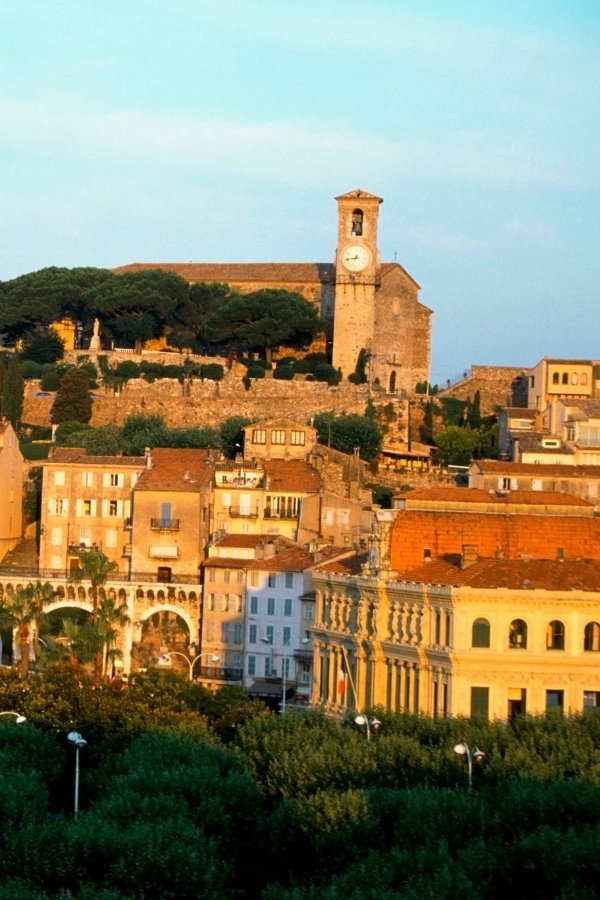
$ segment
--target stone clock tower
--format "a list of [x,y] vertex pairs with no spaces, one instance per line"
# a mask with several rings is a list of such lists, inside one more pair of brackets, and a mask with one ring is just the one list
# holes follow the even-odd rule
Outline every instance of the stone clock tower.
[[375,322],[376,290],[381,280],[381,268],[377,244],[377,230],[379,206],[382,202],[381,198],[361,190],[355,190],[336,198],[338,206],[338,233],[335,263],[335,297],[332,360],[333,366],[341,369],[345,377],[355,371],[357,360],[361,349],[373,350]]

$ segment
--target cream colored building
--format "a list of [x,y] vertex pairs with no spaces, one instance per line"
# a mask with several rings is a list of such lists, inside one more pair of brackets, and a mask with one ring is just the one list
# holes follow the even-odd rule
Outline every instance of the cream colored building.
[[78,566],[80,551],[96,547],[117,564],[120,573],[127,574],[130,570],[130,552],[132,505],[132,492],[146,466],[146,458],[114,456],[104,457],[90,456],[80,448],[63,448],[57,447],[43,466],[39,563],[40,573],[67,572]]
[[3,419],[0,423],[0,490],[2,497],[2,514],[0,518],[0,561],[12,549],[16,546],[22,535],[23,521],[22,517],[23,499],[23,459],[19,446],[19,442],[10,422]]
[[528,407],[537,409],[541,415],[541,424],[549,433],[556,433],[558,428],[557,401],[561,398],[582,399],[582,400],[600,397],[600,362],[591,360],[568,360],[545,357],[528,372]]
[[316,447],[317,439],[316,429],[311,426],[304,425],[290,418],[284,417],[279,417],[274,419],[264,420],[244,427],[244,459],[289,459],[306,460]]

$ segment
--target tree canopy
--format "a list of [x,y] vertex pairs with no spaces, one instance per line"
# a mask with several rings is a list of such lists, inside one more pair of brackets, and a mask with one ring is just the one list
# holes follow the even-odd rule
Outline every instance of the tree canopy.
[[279,345],[300,346],[310,343],[322,326],[316,307],[298,293],[275,289],[262,289],[243,295],[236,295],[210,316],[204,328],[204,336],[209,341],[217,343],[235,341],[251,349],[270,351]]
[[345,414],[338,416],[331,412],[317,414],[314,420],[314,427],[316,428],[319,442],[347,454],[352,454],[358,448],[360,458],[367,461],[374,460],[381,448],[382,442],[382,432],[379,426],[370,417],[353,414]]
[[112,275],[86,294],[85,299],[89,318],[98,317],[103,325],[102,333],[139,346],[143,341],[162,334],[165,324],[180,304],[189,298],[189,286],[186,280],[175,274],[158,269],[151,269],[120,275]]
[[42,323],[48,324],[68,316],[80,320],[85,320],[86,316],[84,295],[103,281],[114,277],[108,270],[90,267],[74,268],[48,267],[5,282],[0,286],[0,329],[12,338],[20,337],[25,331]]
[[59,389],[56,394],[51,413],[51,419],[54,424],[75,420],[85,424],[91,419],[93,402],[90,394],[88,374],[83,368],[73,367],[67,371],[63,378]]

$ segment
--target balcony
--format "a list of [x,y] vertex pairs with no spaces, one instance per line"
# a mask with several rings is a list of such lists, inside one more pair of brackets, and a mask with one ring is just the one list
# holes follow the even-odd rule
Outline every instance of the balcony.
[[258,505],[253,509],[247,507],[233,506],[229,506],[229,514],[231,517],[252,518],[258,518]]
[[150,518],[150,530],[169,531],[179,531],[180,525],[180,519],[164,518]]
[[240,668],[212,666],[199,666],[198,677],[202,679],[232,683],[241,683],[243,676],[243,670]]

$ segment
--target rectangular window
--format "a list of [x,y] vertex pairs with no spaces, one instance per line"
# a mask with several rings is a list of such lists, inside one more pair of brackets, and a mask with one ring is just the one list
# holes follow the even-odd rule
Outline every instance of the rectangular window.
[[257,644],[257,624],[250,624],[249,629],[249,633],[248,640],[249,644]]
[[251,586],[255,587],[258,586],[259,582],[259,575],[258,571],[252,571],[250,577],[250,582]]
[[93,501],[90,499],[83,499],[81,506],[81,515],[86,516],[92,516],[92,507]]
[[271,616],[275,615],[275,598],[271,597],[270,596],[267,600],[267,615]]
[[313,601],[303,603],[303,617],[305,620],[314,621],[314,617],[315,605]]
[[276,587],[277,579],[276,573],[272,572],[268,572],[268,587]]
[[242,644],[242,627],[241,623],[235,623],[234,628],[234,644]]
[[252,433],[252,443],[257,444],[266,444],[266,431],[262,429],[255,429]]
[[291,627],[287,626],[284,626],[283,631],[283,646],[291,646]]
[[274,676],[275,672],[274,670],[273,661],[271,657],[265,657],[264,670],[265,677],[270,677]]
[[255,676],[256,672],[256,656],[252,655],[248,655],[248,675]]
[[600,691],[583,691],[583,712],[596,709],[600,707]]
[[289,617],[292,615],[292,598],[288,597],[284,599],[284,616]]
[[237,576],[236,579],[238,584],[242,584],[244,580],[244,570],[240,568],[237,572]]
[[51,537],[51,546],[62,546],[62,537],[63,531],[61,527],[52,528]]
[[221,625],[221,638],[224,644],[229,641],[229,623],[223,622]]
[[65,486],[65,471],[54,471],[54,486]]
[[213,641],[214,637],[214,626],[213,622],[209,622],[208,624],[207,622],[206,634],[208,642],[209,641]]
[[274,626],[270,625],[266,627],[266,641],[271,645],[273,645],[274,641]]
[[306,685],[310,685],[311,677],[311,664],[304,662],[301,665],[300,676],[300,680],[301,684]]
[[291,435],[291,444],[297,446],[304,446],[305,442],[305,432],[298,430],[292,430]]
[[281,659],[282,677],[289,679],[290,675],[290,660],[287,656]]
[[230,583],[230,579],[231,573],[229,569],[224,569],[223,572],[223,579],[225,583]]
[[223,508],[227,508],[231,507],[231,492],[223,492],[222,495],[222,506]]
[[56,498],[53,503],[50,510],[54,515],[61,516],[67,515],[68,507],[68,499]]
[[489,687],[471,687],[471,716],[474,717],[476,716],[488,719],[489,715]]
[[110,473],[110,486],[119,487],[123,487],[123,475],[116,473]]
[[226,594],[221,594],[221,611],[225,612],[228,611],[228,595]]
[[118,500],[110,500],[108,507],[108,516],[118,516]]
[[258,596],[250,596],[250,614],[256,615],[258,612],[259,599]]
[[562,712],[564,708],[564,692],[561,690],[546,690],[546,712]]
[[208,581],[211,582],[215,582],[215,569],[213,568],[209,568],[208,573]]
[[207,610],[210,611],[214,611],[215,601],[215,597],[214,593],[209,593],[207,596]]
[[84,472],[82,475],[82,485],[85,487],[89,487],[93,486],[93,472]]
[[288,573],[285,573],[285,585],[286,589],[290,589],[293,588],[294,584],[294,574],[290,572],[286,572]]
[[105,533],[105,546],[108,548],[117,548],[117,533],[116,529],[107,529]]
[[286,436],[285,430],[271,430],[271,444],[281,445],[285,444],[285,440]]

